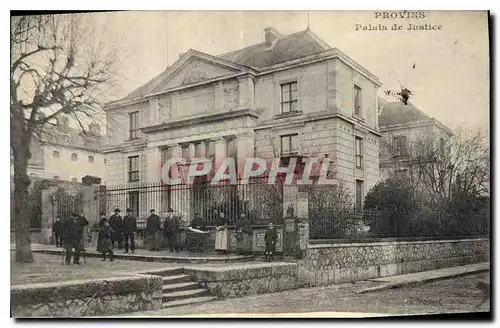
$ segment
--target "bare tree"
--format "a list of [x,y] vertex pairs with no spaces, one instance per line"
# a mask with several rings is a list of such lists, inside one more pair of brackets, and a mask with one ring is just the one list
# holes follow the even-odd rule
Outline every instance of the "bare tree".
[[475,197],[483,196],[489,193],[490,168],[489,147],[487,138],[479,134],[466,133],[458,130],[453,136],[444,138],[437,138],[433,135],[418,136],[410,141],[402,153],[400,147],[396,147],[391,137],[383,139],[383,152],[380,157],[385,159],[386,165],[392,177],[402,178],[394,175],[399,171],[404,169],[408,171],[407,181],[412,189],[424,196],[432,205],[440,201],[449,201],[455,192],[460,192]]
[[118,52],[111,40],[100,40],[97,25],[92,22],[90,15],[49,15],[13,17],[11,21],[11,54],[10,87],[11,148],[14,164],[14,208],[16,243],[16,262],[28,263],[33,261],[29,228],[28,209],[30,205],[27,198],[30,180],[27,174],[28,162],[31,156],[30,145],[33,137],[40,137],[44,130],[44,126],[60,116],[66,116],[75,121],[85,133],[86,121],[93,121],[98,116],[102,115],[100,100],[113,84],[117,75]]

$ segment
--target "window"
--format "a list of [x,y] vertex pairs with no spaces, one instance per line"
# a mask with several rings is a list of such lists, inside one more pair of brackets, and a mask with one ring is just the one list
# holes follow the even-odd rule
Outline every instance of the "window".
[[133,213],[136,217],[138,216],[139,204],[139,191],[131,191],[129,192],[128,193],[127,204],[127,208],[131,208],[133,209]]
[[444,155],[445,153],[445,140],[442,136],[440,139],[440,145],[439,143],[440,151],[441,155]]
[[361,180],[356,180],[356,200],[355,207],[356,211],[360,211],[362,210],[363,196],[363,181]]
[[139,123],[138,120],[139,116],[139,112],[131,112],[133,113],[129,113],[129,138],[130,140],[138,138]]
[[361,169],[363,168],[363,139],[359,137],[355,137],[355,141],[356,161],[356,168]]
[[362,116],[361,93],[361,88],[357,86],[354,86],[354,113],[355,115],[360,117]]
[[139,156],[128,157],[129,162],[128,165],[128,181],[131,182],[135,182],[139,181]]
[[89,155],[88,158],[88,162],[90,163],[94,163],[94,159],[95,160],[93,155]]
[[400,169],[395,171],[395,178],[401,180],[408,178],[408,169]]
[[104,164],[107,164],[107,160],[108,159],[104,158]]
[[71,182],[73,183],[77,183],[78,179],[77,181],[77,178],[71,178]]
[[405,136],[397,136],[393,138],[394,153],[394,157],[402,157],[407,155],[407,137]]
[[297,82],[293,82],[289,83],[281,84],[281,112],[284,113],[293,112],[297,111],[297,103],[298,105],[297,98]]
[[53,152],[53,158],[60,158],[60,152],[56,150],[54,151]]
[[282,136],[281,139],[281,155],[290,155],[297,154],[298,152],[298,136],[299,135],[295,134],[294,135],[290,135]]
[[37,174],[33,173],[29,173],[31,174],[28,176],[33,177],[37,177]]
[[78,159],[78,154],[74,153],[72,153],[71,156],[71,160],[73,161],[77,161]]

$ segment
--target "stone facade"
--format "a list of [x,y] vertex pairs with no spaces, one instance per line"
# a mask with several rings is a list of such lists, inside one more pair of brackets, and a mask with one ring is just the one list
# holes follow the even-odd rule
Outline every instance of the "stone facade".
[[446,240],[377,242],[365,243],[323,244],[309,244],[306,255],[299,269],[299,278],[309,282],[309,286],[316,286],[355,281],[387,276],[398,275],[481,262],[489,260],[489,239],[477,238],[479,239]]
[[162,280],[160,276],[144,276],[109,278],[96,280],[73,281],[54,283],[46,283],[11,286],[11,308],[12,316],[16,318],[23,317],[65,317],[98,316],[145,310],[156,310],[161,308],[162,298]]
[[[335,172],[339,183],[345,184],[354,193],[356,180],[363,181],[362,197],[378,179],[378,151],[380,135],[378,131],[377,113],[378,101],[377,94],[380,83],[376,77],[337,49],[320,44],[325,51],[264,67],[250,68],[228,60],[191,50],[181,56],[179,60],[162,75],[135,91],[131,96],[106,105],[108,125],[114,127],[110,129],[108,143],[104,150],[106,154],[108,185],[119,185],[128,183],[128,157],[139,156],[139,181],[161,181],[162,153],[167,149],[173,154],[190,158],[206,155],[208,147],[196,148],[198,143],[214,144],[215,154],[213,159],[215,166],[228,156],[236,156],[239,162],[254,156],[269,158],[281,155],[281,137],[292,134],[298,134],[298,144],[294,146],[300,155],[330,158],[331,172]],[[281,112],[281,85],[297,82],[296,110],[289,112]],[[138,111],[138,124],[140,128],[135,139],[129,140],[129,114]],[[363,164],[361,169],[356,169],[355,137],[363,138]],[[359,97],[361,112],[354,116],[354,87],[362,89]],[[237,153],[228,154],[228,143],[234,143]],[[189,208],[178,209],[185,217],[190,217]],[[313,32],[303,31],[305,38]]]
[[273,263],[271,264],[250,264],[243,266],[239,266],[220,268],[209,267],[200,269],[185,268],[185,272],[191,276],[193,280],[197,281],[208,288],[213,294],[220,298],[232,298],[265,293],[271,293],[298,288],[300,284],[297,277],[297,265],[294,263]]

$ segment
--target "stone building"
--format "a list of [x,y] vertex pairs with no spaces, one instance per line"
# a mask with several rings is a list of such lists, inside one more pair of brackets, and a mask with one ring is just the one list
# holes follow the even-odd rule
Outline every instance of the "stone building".
[[[218,162],[228,155],[243,160],[249,157],[271,158],[276,155],[293,155],[329,157],[337,182],[346,185],[359,205],[366,193],[379,179],[379,140],[381,136],[378,127],[378,89],[381,85],[377,77],[338,49],[330,47],[309,29],[284,36],[273,28],[269,27],[264,30],[263,42],[216,56],[193,50],[183,53],[177,61],[156,77],[122,99],[109,103],[105,107],[108,123],[108,145],[103,149],[107,163],[106,181],[110,185],[160,181],[162,164],[166,158],[181,156],[185,158],[205,157]],[[141,214],[148,209],[147,205],[141,201]]]
[[430,151],[436,147],[441,147],[445,140],[453,135],[449,128],[434,118],[429,116],[413,104],[404,105],[401,101],[389,102],[381,98],[379,100],[379,125],[382,136],[381,143],[380,166],[380,178],[384,180],[390,177],[415,178],[418,173],[416,169],[419,164],[414,162],[425,152]]
[[[87,133],[69,126],[69,120],[65,117],[59,117],[56,124],[47,124],[44,128],[43,133],[38,137],[33,137],[31,145],[31,157],[28,164],[28,176],[47,179],[56,179],[66,181],[81,182],[81,178],[87,175],[99,176],[103,178],[105,174],[104,161],[104,156],[100,151],[102,138],[100,128],[98,124],[90,124]],[[11,160],[11,175],[13,175],[13,160]]]

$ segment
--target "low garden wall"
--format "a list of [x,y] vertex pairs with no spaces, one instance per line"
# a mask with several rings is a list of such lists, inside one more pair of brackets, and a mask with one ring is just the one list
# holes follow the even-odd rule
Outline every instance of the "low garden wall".
[[299,268],[299,279],[308,282],[310,286],[318,286],[331,284],[364,280],[381,277],[411,273],[482,262],[489,261],[489,251],[490,243],[488,238],[473,238],[469,239],[437,240],[405,241],[391,241],[348,243],[333,243],[309,244]]
[[298,288],[300,285],[297,274],[297,264],[293,263],[254,263],[243,266],[238,266],[195,268],[185,268],[185,272],[190,275],[192,279],[198,281],[202,285],[207,288],[215,295],[220,298],[232,298],[265,293],[271,293]]
[[52,283],[42,283],[11,286],[11,317],[71,317],[111,315],[135,311],[152,310],[161,309],[162,299],[162,279],[158,276],[143,275],[145,276],[132,276],[80,281],[71,281]]

